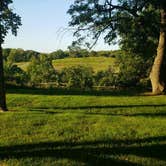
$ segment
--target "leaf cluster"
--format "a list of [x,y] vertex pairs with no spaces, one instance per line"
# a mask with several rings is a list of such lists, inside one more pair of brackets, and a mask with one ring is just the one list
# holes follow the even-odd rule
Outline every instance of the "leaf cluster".
[[28,67],[27,72],[30,78],[29,77],[30,82],[32,85],[42,83],[47,83],[51,81],[55,81],[56,79],[56,72],[52,64],[52,60],[47,57],[47,56],[43,54],[44,55],[42,55],[38,58],[33,58],[31,63]]
[[4,41],[4,39],[10,29],[13,35],[17,35],[17,30],[21,24],[21,17],[17,15],[17,14],[13,12],[13,9],[9,6],[14,2],[11,0],[1,0],[0,3],[0,43],[2,44]]
[[[113,43],[113,44],[118,42],[123,49],[131,52],[135,54],[143,55],[143,56],[147,57],[155,54],[155,50],[157,43],[159,34],[160,22],[159,9],[165,6],[166,1],[162,0],[156,1],[158,0],[151,0],[153,1],[145,0],[117,0],[117,3],[111,0],[75,0],[73,4],[68,11],[71,17],[71,22],[70,20],[69,25],[75,27],[76,29],[74,34],[77,38],[77,43],[85,43],[86,38],[86,44],[88,40],[87,46],[92,47],[97,42],[100,37],[104,37],[105,42],[109,44]],[[89,36],[91,38],[89,41]],[[146,52],[145,48],[146,46]]]

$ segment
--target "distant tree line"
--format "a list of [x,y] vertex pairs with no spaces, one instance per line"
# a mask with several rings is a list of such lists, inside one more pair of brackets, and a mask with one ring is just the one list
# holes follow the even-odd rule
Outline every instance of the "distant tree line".
[[[73,50],[74,49],[66,51],[60,50],[58,50],[51,53],[46,54],[48,58],[53,60],[57,59],[61,59],[69,57],[79,58],[80,57],[97,57],[101,56],[108,57],[114,57],[120,54],[122,54],[122,51],[118,50],[112,51],[89,51],[85,49]],[[10,48],[6,48],[4,49],[3,50],[3,54],[4,60],[15,62],[26,62],[30,61],[34,58],[37,58],[44,53],[40,53],[32,50],[14,49]]]

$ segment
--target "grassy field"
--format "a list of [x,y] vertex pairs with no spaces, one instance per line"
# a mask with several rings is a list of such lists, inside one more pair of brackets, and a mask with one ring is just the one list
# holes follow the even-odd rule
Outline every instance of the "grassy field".
[[11,111],[6,113],[0,113],[0,165],[5,166],[52,166],[59,165],[72,166],[91,165],[108,166],[112,165],[119,166],[157,166],[166,165],[166,96],[146,96],[138,94],[132,94],[127,92],[121,93],[101,93],[99,92],[75,93],[67,91],[25,90],[9,90],[7,96],[8,106]]
[[[53,65],[55,68],[55,69],[60,71],[61,70],[66,67],[76,66],[80,65],[88,67],[92,67],[95,72],[103,70],[107,70],[109,66],[113,65],[115,60],[115,58],[109,57],[87,57],[83,58],[72,58],[58,59],[53,61]],[[28,66],[31,63],[29,62],[21,62],[19,63],[14,63],[17,65],[22,69],[25,71],[26,71]]]
[[112,65],[114,63],[115,59],[116,58],[106,57],[86,57],[82,58],[68,58],[55,60],[54,59],[53,64],[55,68],[55,69],[60,70],[64,68],[64,67],[68,67],[80,65],[88,67],[92,67],[95,72],[108,69],[108,67]]
[[31,62],[17,62],[19,63],[14,63],[23,70],[26,71],[30,63]]

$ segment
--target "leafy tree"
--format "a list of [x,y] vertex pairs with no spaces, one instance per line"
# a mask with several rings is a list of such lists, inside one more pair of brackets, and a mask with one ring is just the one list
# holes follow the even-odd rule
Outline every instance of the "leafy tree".
[[15,84],[23,86],[23,85],[27,84],[28,78],[27,73],[20,68],[16,65],[12,63],[8,62],[7,61],[4,65],[4,69],[5,81],[9,83]]
[[95,82],[96,86],[100,86],[109,87],[111,86],[114,87],[118,85],[117,83],[118,79],[117,78],[118,74],[110,68],[108,70],[104,71],[100,71],[96,73],[95,78]]
[[90,57],[96,57],[98,55],[97,52],[97,51],[92,50],[89,54]]
[[82,49],[79,45],[78,47],[77,43],[73,42],[71,46],[68,47],[69,51],[69,56],[72,57],[77,57],[75,58],[84,57],[88,57],[89,56],[89,52],[85,49]]
[[53,60],[58,59],[62,59],[67,57],[70,55],[68,53],[62,50],[58,50],[56,51],[49,54],[51,55],[49,55],[52,59]]
[[38,58],[33,58],[31,63],[28,67],[28,74],[30,79],[30,83],[33,85],[34,85],[42,83],[46,83],[54,81],[56,81],[56,72],[52,64],[52,60],[48,58],[48,56],[44,54],[43,54]]
[[65,84],[68,88],[72,88],[85,89],[92,88],[93,84],[93,70],[91,68],[83,66],[71,66],[73,67],[64,68],[61,73],[60,76],[61,81],[60,79],[60,81]]
[[33,58],[31,57],[36,57],[36,58],[38,57],[40,53],[35,51],[31,50],[24,51],[23,49],[19,49],[7,48],[8,49],[3,49],[3,55],[4,59],[9,61],[16,62],[26,62],[31,60]]
[[7,60],[7,58],[11,50],[10,48],[7,48],[2,50],[3,58],[5,60]]
[[[139,52],[143,52],[142,49],[146,50],[146,47],[148,51],[152,49],[152,53],[155,52],[156,46],[157,45],[157,52],[152,69],[150,75],[152,86],[152,90],[154,94],[160,94],[165,88],[165,82],[164,78],[162,74],[164,55],[165,55],[166,31],[166,0],[118,0],[116,4],[111,0],[75,0],[73,5],[71,5],[68,11],[72,18],[69,24],[71,26],[75,26],[77,29],[74,34],[78,37],[78,41],[81,42],[87,37],[91,36],[94,41],[92,45],[95,44],[102,34],[105,33],[105,37],[104,38],[107,43],[116,42],[117,37],[120,36],[121,42],[124,47],[125,40],[127,43],[127,47],[132,48],[133,44],[135,44],[134,49]],[[159,35],[159,40],[157,44],[156,40],[156,39]],[[150,59],[152,59],[154,55],[150,55]],[[87,33],[82,33],[83,31],[87,31]],[[148,52],[146,55],[151,53]]]
[[17,62],[14,60],[16,59],[17,49],[11,49],[7,57],[7,61],[11,63]]
[[[15,52],[14,56],[13,54],[14,62],[19,62],[26,61],[25,58],[25,54],[23,53],[25,53],[23,49],[16,49]],[[9,55],[10,57],[12,53],[12,51],[14,49],[12,49]]]
[[10,8],[10,4],[14,1],[10,0],[1,0],[0,3],[0,109],[4,111],[7,111],[6,101],[5,90],[4,76],[3,63],[2,46],[4,39],[7,34],[10,29],[12,33],[12,34],[16,35],[17,34],[17,30],[21,24],[21,20],[19,16],[13,12],[14,11]]
[[142,78],[143,80],[147,74],[146,72],[147,64],[144,63],[144,59],[141,57],[137,55],[132,55],[125,53],[121,54],[116,55],[116,57],[115,62],[113,66],[111,64],[108,69],[104,71],[100,71],[95,74],[95,82],[96,86],[121,87],[129,87],[138,85],[138,84]]
[[26,50],[28,51],[24,51],[24,54],[23,59],[19,60],[24,62],[31,61],[32,58],[38,58],[40,55],[40,53],[32,50]]
[[139,82],[141,78],[145,78],[146,74],[147,76],[146,70],[147,66],[144,62],[144,59],[141,57],[137,55],[123,54],[125,55],[121,55],[117,56],[116,61],[116,63],[119,67],[119,71],[117,75],[117,79],[116,81],[117,85],[122,86],[128,87],[130,86],[134,86]]

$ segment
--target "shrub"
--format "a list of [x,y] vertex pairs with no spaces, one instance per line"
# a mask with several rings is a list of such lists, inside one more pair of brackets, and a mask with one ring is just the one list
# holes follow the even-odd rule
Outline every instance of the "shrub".
[[52,60],[58,59],[62,59],[68,57],[69,57],[69,53],[62,50],[57,50],[57,51],[50,53],[49,56]]
[[145,77],[147,74],[146,64],[143,59],[139,56],[135,55],[130,55],[126,54],[128,55],[121,55],[117,57],[117,61],[116,62],[119,66],[119,71],[117,79],[117,84],[118,82],[119,86],[134,86],[138,83],[140,79]]
[[95,82],[96,86],[115,86],[116,84],[117,78],[117,74],[112,70],[109,69],[105,71],[99,71],[95,76]]
[[147,74],[147,66],[143,59],[139,56],[120,54],[116,58],[116,62],[115,66],[111,67],[109,67],[109,69],[105,71],[101,71],[96,74],[95,77],[95,82],[96,86],[104,86],[123,87],[127,87],[134,86],[138,84],[140,80],[146,78]]
[[31,63],[28,67],[28,75],[30,79],[30,83],[31,85],[35,85],[43,83],[54,82],[57,80],[57,75],[55,70],[52,64],[52,60],[50,59],[45,55],[41,55],[40,58],[34,58]]
[[20,68],[16,65],[11,63],[5,63],[4,70],[5,78],[6,82],[14,84],[21,85],[21,86],[27,84],[28,78],[28,77],[27,73]]
[[87,67],[83,66],[74,66],[72,67],[64,68],[61,73],[60,80],[60,81],[66,85],[66,87],[70,88],[87,89],[92,88],[93,84],[93,72],[92,68]]

